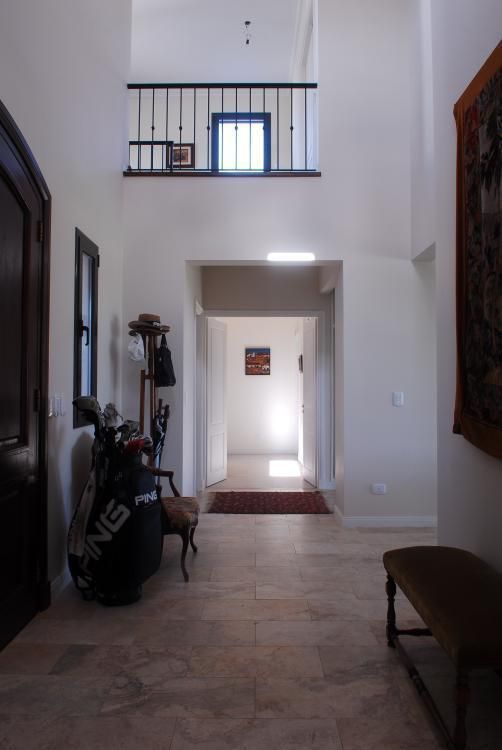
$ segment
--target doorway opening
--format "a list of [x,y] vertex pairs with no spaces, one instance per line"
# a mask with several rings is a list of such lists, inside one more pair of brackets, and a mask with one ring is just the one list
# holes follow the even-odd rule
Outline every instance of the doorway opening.
[[204,440],[200,446],[204,456],[199,489],[224,490],[310,490],[318,484],[317,458],[318,454],[317,403],[317,317],[281,316],[212,316],[208,314],[205,319],[205,371]]

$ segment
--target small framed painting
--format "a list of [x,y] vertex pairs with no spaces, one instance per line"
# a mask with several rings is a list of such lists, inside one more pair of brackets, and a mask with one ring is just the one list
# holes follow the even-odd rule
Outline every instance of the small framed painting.
[[245,347],[245,375],[270,375],[270,347]]
[[174,168],[194,168],[195,164],[194,155],[194,143],[177,144],[175,143],[172,147],[172,163]]

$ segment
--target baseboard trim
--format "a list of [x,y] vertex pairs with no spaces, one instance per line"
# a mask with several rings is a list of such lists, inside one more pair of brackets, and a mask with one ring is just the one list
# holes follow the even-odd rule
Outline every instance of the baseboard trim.
[[318,489],[321,491],[335,491],[336,489],[336,485],[335,481],[323,480],[319,482]]
[[335,503],[333,511],[337,521],[343,526],[344,524],[344,518],[338,506]]
[[414,528],[437,527],[437,516],[343,516],[335,505],[335,512],[344,527],[351,528],[357,527],[378,528],[382,528],[389,527],[396,528],[400,527],[405,528]]
[[51,601],[54,602],[66,587],[70,581],[71,577],[69,569],[65,568],[51,583]]

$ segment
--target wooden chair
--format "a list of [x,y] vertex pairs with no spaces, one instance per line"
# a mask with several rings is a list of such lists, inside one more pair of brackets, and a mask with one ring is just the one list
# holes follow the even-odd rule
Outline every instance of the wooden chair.
[[173,480],[173,471],[150,467],[150,471],[157,477],[167,477],[174,497],[162,497],[160,484],[156,486],[161,500],[163,511],[162,523],[164,535],[178,534],[182,540],[182,547],[180,563],[185,582],[189,582],[189,575],[186,569],[185,560],[189,543],[195,554],[198,549],[194,542],[194,534],[198,523],[199,505],[196,499],[192,497],[182,497],[176,487]]

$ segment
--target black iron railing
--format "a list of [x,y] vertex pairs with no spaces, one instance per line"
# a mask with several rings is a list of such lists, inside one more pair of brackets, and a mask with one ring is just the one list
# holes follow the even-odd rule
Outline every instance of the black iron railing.
[[130,95],[130,132],[128,173],[184,174],[189,173],[225,174],[312,173],[317,171],[317,83],[245,84],[219,83],[215,84],[128,84]]

